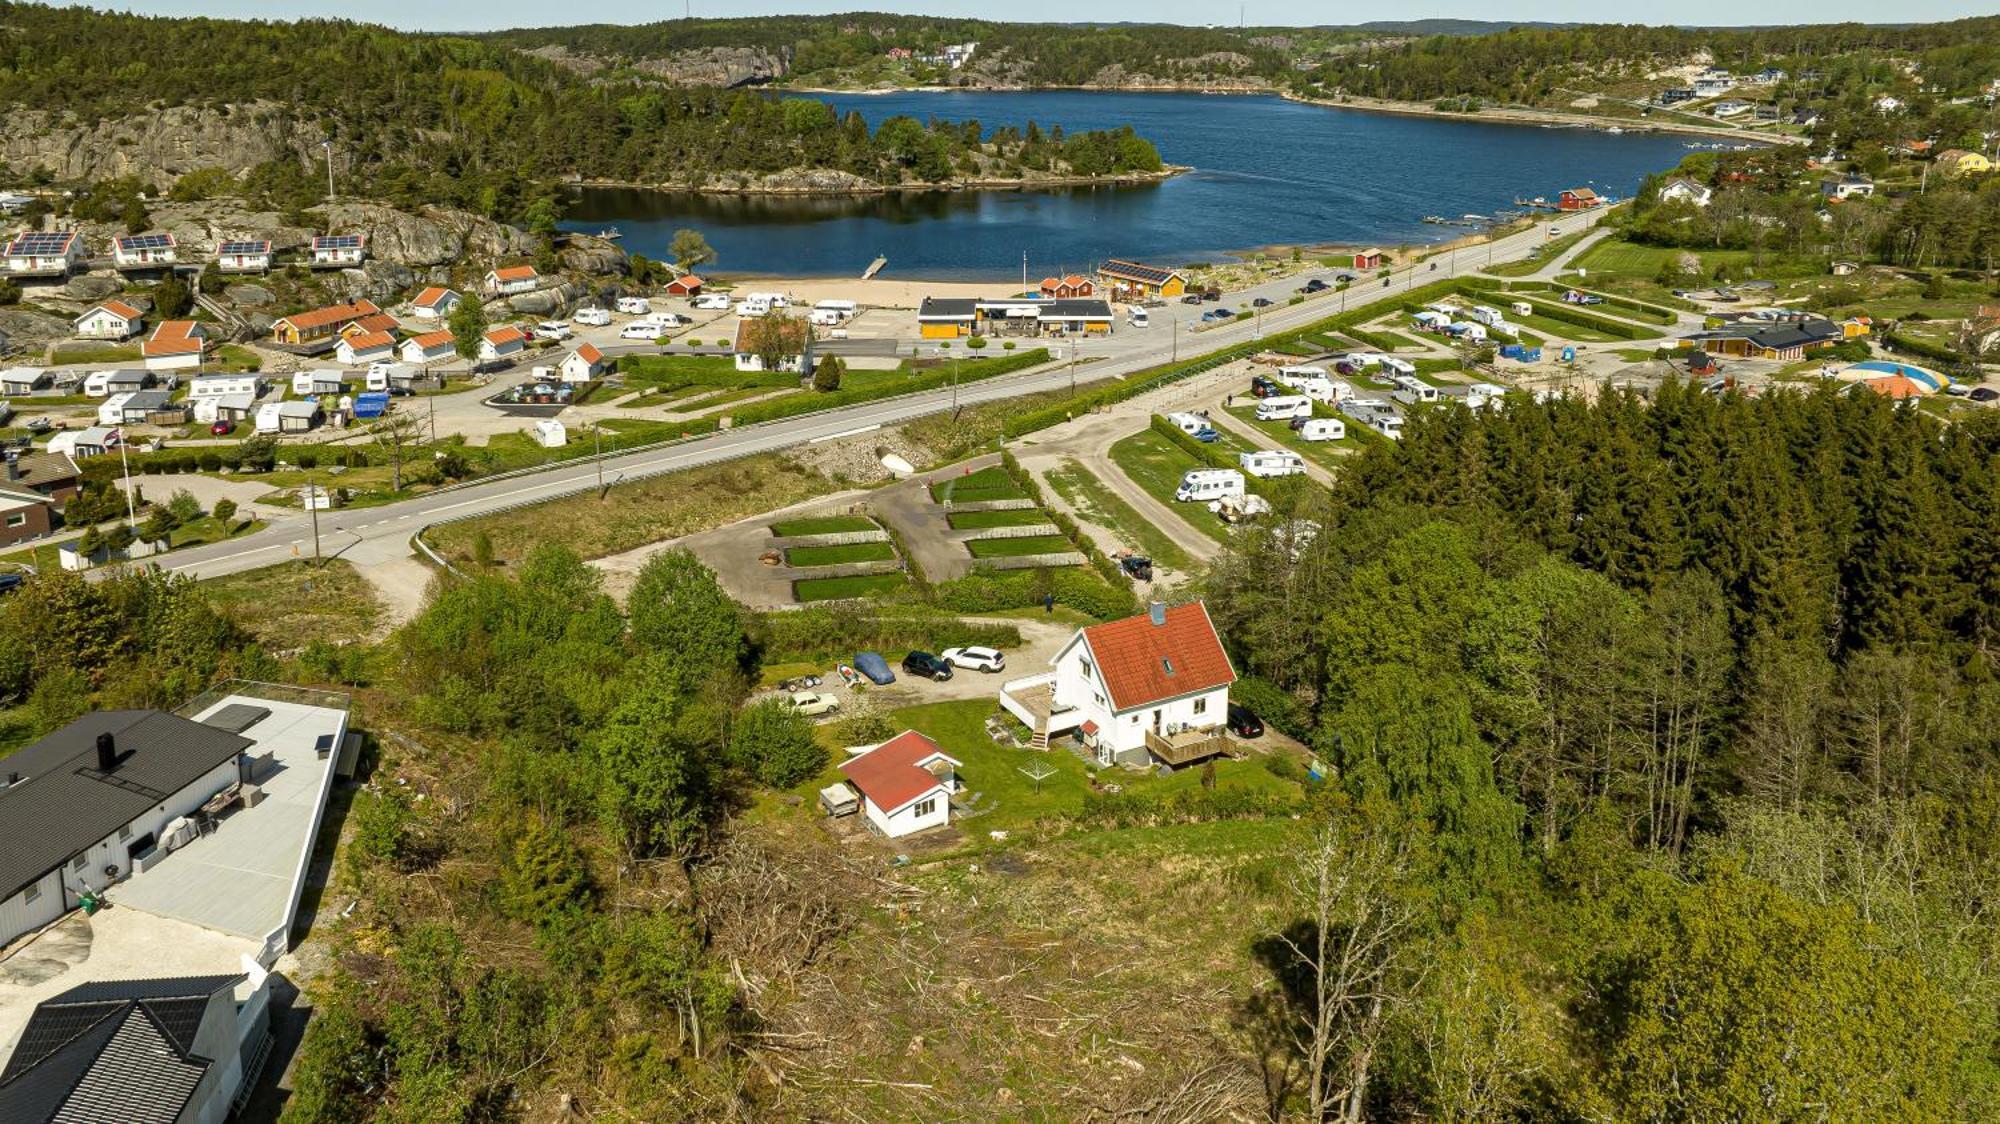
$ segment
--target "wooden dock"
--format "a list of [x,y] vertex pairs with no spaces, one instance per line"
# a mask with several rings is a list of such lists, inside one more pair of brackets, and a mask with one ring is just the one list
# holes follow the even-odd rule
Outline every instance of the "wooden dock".
[[861,276],[861,280],[870,280],[881,270],[886,267],[888,260],[885,256],[879,256],[870,263]]

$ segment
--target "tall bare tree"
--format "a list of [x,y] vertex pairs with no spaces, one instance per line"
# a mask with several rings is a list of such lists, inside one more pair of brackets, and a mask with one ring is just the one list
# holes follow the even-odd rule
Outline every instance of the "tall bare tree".
[[413,415],[391,411],[369,426],[368,432],[373,442],[388,455],[392,471],[392,490],[399,491],[403,488],[403,469],[410,449],[418,443],[422,426]]

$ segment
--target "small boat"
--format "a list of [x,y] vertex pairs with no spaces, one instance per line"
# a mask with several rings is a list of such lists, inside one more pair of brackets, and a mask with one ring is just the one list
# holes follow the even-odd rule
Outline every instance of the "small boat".
[[862,678],[858,672],[850,665],[844,663],[837,666],[836,670],[844,685],[850,688],[854,687]]
[[1448,220],[1441,216],[1435,215],[1430,215],[1422,218],[1422,222],[1430,224],[1444,225],[1448,223]]
[[597,232],[596,237],[606,240],[617,240],[622,238],[622,232],[615,228],[606,228]]
[[1623,134],[1625,130],[1619,126],[1613,125],[1606,129],[1606,133],[1613,135],[1619,135]]

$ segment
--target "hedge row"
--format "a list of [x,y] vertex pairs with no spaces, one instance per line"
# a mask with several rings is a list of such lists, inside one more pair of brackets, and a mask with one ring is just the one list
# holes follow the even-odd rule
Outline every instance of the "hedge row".
[[1885,342],[1892,351],[1904,352],[1939,362],[1950,363],[1963,362],[1966,357],[1954,349],[1898,332],[1893,332],[1886,337]]
[[[1118,564],[1106,555],[1069,515],[1051,506],[1038,482],[1023,467],[1011,451],[1002,451],[1002,468],[1040,507],[1049,520],[1084,554],[1092,568],[1110,585],[1116,588],[1129,588],[1129,582]],[[1132,604],[1136,611],[1137,599],[1135,594]]]
[[753,404],[732,412],[733,424],[742,425],[768,421],[936,389],[950,385],[954,379],[961,384],[984,380],[1048,362],[1049,354],[1046,349],[1038,348],[1007,357],[959,364],[956,370],[940,369],[899,382],[889,382],[867,387],[801,394]]
[[1662,302],[1651,303],[1613,293],[1571,285],[1540,281],[1507,282],[1503,287],[1510,292],[1529,293],[1541,291],[1575,291],[1601,297],[1606,305],[1635,311],[1664,325],[1673,325],[1678,319],[1672,309],[1677,308],[1689,311],[1699,311],[1701,307],[1694,302],[1676,298],[1668,298]]
[[[1622,339],[1633,340],[1655,338],[1659,333],[1629,322],[1590,313],[1565,302],[1528,298],[1537,315],[1543,318],[1591,328]],[[1465,286],[1460,290],[1466,297],[1488,303],[1508,303],[1509,294]]]
[[1103,621],[1131,615],[1136,600],[1129,586],[1112,587],[1090,569],[1065,568],[974,573],[934,587],[937,605],[956,612],[991,612],[1040,604],[1046,594],[1053,594],[1056,602]]

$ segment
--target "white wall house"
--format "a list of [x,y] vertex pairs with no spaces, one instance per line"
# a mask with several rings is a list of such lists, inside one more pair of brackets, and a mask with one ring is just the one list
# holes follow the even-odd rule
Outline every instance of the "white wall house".
[[118,237],[113,239],[113,259],[115,268],[139,268],[171,265],[177,261],[177,241],[171,233],[162,232]]
[[422,334],[405,339],[401,345],[400,356],[404,363],[419,365],[449,362],[456,356],[455,338],[451,332],[442,330]]
[[5,250],[6,267],[10,273],[27,276],[65,276],[85,261],[87,254],[82,237],[74,232],[31,232],[21,233],[9,241]]
[[559,367],[563,381],[571,383],[587,382],[600,376],[605,369],[605,358],[600,350],[594,345],[586,343],[580,345],[565,356]]
[[316,267],[341,267],[358,265],[365,259],[365,235],[329,235],[313,237],[309,247],[309,263]]
[[224,273],[266,273],[271,268],[273,257],[272,243],[268,240],[232,240],[223,242],[218,246],[216,259],[219,270]]
[[482,287],[487,294],[496,296],[516,294],[534,291],[539,286],[541,278],[534,266],[522,265],[497,269],[488,272],[483,278]]
[[505,326],[487,331],[482,338],[478,355],[482,362],[493,362],[502,360],[524,353],[527,339],[520,329],[510,326]]
[[916,731],[908,731],[846,761],[840,767],[849,784],[860,794],[862,811],[877,830],[890,839],[945,825],[949,820],[950,796],[961,788],[955,770],[963,764],[947,754],[932,739]]
[[454,290],[440,286],[432,286],[421,290],[411,303],[411,314],[415,319],[433,322],[444,321],[461,301],[461,295]]
[[1706,207],[1711,200],[1713,192],[1711,188],[1687,178],[1675,178],[1663,186],[1659,193],[1660,200],[1686,202],[1698,207]]
[[74,331],[78,338],[104,340],[124,340],[139,334],[143,328],[143,315],[137,308],[118,300],[106,300],[87,310],[74,321]]
[[1168,607],[1157,602],[1147,613],[1081,629],[1056,653],[1052,672],[1008,682],[1001,687],[1001,705],[1036,731],[1038,743],[1053,735],[1076,731],[1102,762],[1189,764],[1228,750],[1220,732],[1227,719],[1229,688],[1237,677],[1202,601]]
[[336,345],[335,352],[336,362],[350,366],[387,361],[394,359],[396,341],[392,335],[386,332],[359,332],[343,337]]

